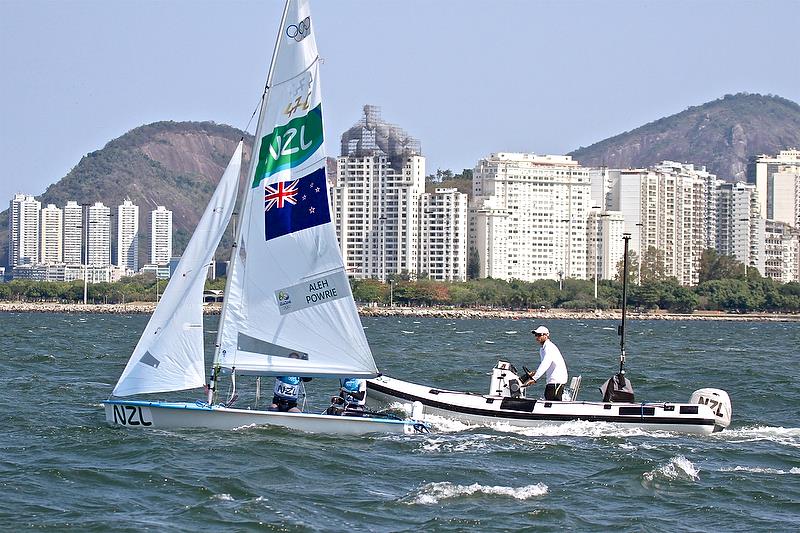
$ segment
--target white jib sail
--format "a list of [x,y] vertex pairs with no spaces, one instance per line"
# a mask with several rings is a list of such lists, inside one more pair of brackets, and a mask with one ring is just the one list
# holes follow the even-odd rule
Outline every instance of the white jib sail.
[[202,297],[209,264],[229,222],[235,205],[241,165],[243,143],[240,141],[224,173],[157,306],[113,391],[115,396],[180,390],[204,386],[204,361]]
[[260,121],[249,178],[249,188],[245,201],[237,256],[231,269],[221,327],[220,348],[215,360],[221,367],[243,373],[310,376],[376,376],[377,370],[353,300],[330,215],[323,134],[318,55],[314,35],[314,25],[306,0],[289,0],[272,72],[272,81]]

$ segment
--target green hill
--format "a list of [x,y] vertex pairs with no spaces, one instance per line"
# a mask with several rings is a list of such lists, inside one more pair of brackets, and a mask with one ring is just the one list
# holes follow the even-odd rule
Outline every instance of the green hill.
[[[149,261],[149,237],[150,211],[160,204],[173,211],[174,240],[174,254],[181,253],[218,182],[239,140],[246,134],[231,127],[210,122],[159,122],[139,127],[111,141],[104,148],[88,154],[63,178],[49,187],[38,199],[44,206],[50,202],[62,208],[69,200],[85,203],[103,202],[115,215],[117,206],[127,199],[139,206],[139,256],[141,265]],[[0,264],[7,264],[8,244],[8,210],[0,215]],[[245,160],[249,160],[252,137],[248,136],[245,146]]]

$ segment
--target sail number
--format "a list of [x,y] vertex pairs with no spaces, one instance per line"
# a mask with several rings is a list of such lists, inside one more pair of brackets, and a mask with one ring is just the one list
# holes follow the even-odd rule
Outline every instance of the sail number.
[[113,405],[113,418],[114,423],[126,426],[152,426],[152,418],[149,409],[140,406],[122,405]]
[[306,141],[305,136],[305,126],[300,126],[299,137],[299,147],[291,143],[298,133],[297,129],[291,127],[284,132],[283,138],[279,135],[274,136],[274,143],[269,144],[269,153],[273,160],[278,161],[281,156],[290,156],[302,150],[306,150],[314,144],[313,141]]
[[721,417],[723,416],[722,411],[722,403],[712,398],[706,398],[701,395],[698,399],[698,404],[703,404],[709,406],[716,416]]

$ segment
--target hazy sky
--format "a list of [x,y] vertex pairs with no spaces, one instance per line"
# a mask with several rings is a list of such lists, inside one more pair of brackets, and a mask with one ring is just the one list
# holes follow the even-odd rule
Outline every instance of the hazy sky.
[[[323,61],[322,84],[328,154],[338,155],[340,134],[360,118],[363,103],[382,106],[384,119],[399,125],[420,140],[430,173],[439,168],[460,169],[473,166],[477,159],[495,150],[561,154],[733,92],[773,93],[800,103],[800,1],[601,1],[312,0],[313,27]],[[0,0],[0,210],[16,191],[38,195],[63,176],[85,155],[139,125],[162,120],[210,120],[244,128],[261,95],[283,4],[282,0],[184,0],[156,1],[84,0]]]

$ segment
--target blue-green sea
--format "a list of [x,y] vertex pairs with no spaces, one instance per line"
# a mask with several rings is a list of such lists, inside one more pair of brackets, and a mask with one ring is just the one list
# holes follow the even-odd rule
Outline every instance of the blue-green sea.
[[[800,322],[631,321],[627,328],[627,369],[638,401],[686,401],[696,388],[724,388],[733,400],[733,423],[728,430],[705,438],[576,423],[545,429],[522,429],[506,426],[476,427],[440,420],[427,435],[340,438],[259,427],[229,432],[136,430],[106,426],[100,402],[108,396],[149,317],[144,315],[0,314],[0,530],[154,531],[799,531],[800,519]],[[390,376],[445,388],[487,392],[489,372],[499,358],[532,368],[538,361],[529,321],[391,318],[365,318],[363,322],[379,368]],[[613,321],[544,321],[566,357],[571,375],[583,374],[582,399],[600,399],[597,387],[618,368],[618,341]],[[316,379],[308,384],[308,410],[322,411],[337,385],[331,380]],[[216,333],[217,317],[206,318],[206,334],[211,346]],[[164,395],[168,399],[197,399],[201,390]]]

